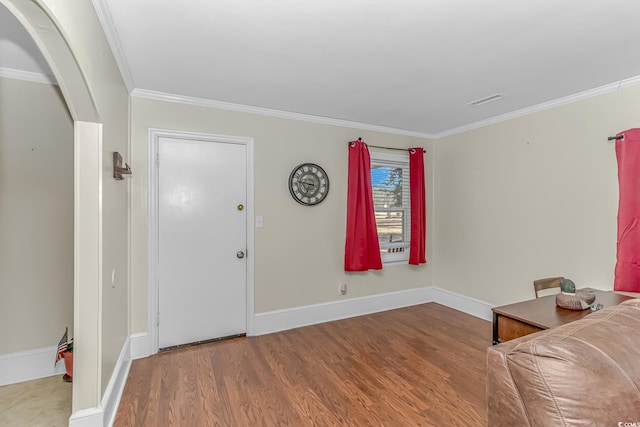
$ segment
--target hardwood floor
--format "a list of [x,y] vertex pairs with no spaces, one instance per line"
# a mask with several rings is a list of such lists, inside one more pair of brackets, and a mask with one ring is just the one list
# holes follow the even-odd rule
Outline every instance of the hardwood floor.
[[485,425],[485,351],[491,344],[491,323],[434,303],[421,305],[256,337],[240,338],[159,354],[133,362],[115,421],[114,426],[449,426]]

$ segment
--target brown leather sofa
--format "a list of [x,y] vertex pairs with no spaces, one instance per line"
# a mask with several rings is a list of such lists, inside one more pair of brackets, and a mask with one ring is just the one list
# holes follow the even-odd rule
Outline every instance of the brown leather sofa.
[[487,354],[487,394],[488,426],[605,426],[609,427],[626,426],[640,426],[640,299],[633,299],[588,315],[580,320],[549,330],[540,332],[490,347]]

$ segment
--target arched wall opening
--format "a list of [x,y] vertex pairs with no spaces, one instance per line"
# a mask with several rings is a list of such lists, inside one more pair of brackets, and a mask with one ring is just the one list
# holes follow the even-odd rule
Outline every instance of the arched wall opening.
[[72,412],[100,406],[101,390],[101,325],[102,213],[101,209],[102,129],[97,108],[87,82],[63,31],[57,23],[54,14],[40,1],[18,0],[0,0],[15,16],[27,30],[45,57],[57,80],[74,122],[74,244],[74,375]]

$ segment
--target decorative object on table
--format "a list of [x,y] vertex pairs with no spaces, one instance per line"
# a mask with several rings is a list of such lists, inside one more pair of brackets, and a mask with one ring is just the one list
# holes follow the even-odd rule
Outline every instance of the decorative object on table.
[[561,292],[556,297],[556,305],[562,308],[573,310],[584,310],[590,308],[592,303],[595,301],[595,295],[592,291],[584,289],[576,291],[575,283],[569,279],[562,279],[560,283]]
[[329,180],[327,175],[323,168],[316,164],[310,163],[304,163],[295,167],[292,171],[289,177],[289,190],[292,197],[299,203],[306,206],[311,206],[321,203],[326,197],[329,190]]
[[591,311],[596,311],[600,310],[604,307],[603,304],[597,303],[599,304],[594,304],[590,307],[591,309]]
[[59,342],[57,348],[55,362],[54,361],[54,367],[60,359],[64,359],[65,366],[66,372],[63,376],[63,380],[67,382],[72,382],[73,372],[73,338],[69,339],[68,336],[68,327],[66,327],[65,332]]

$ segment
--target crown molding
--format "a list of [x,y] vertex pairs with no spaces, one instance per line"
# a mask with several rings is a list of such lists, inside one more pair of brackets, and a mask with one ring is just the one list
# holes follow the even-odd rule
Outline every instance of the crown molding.
[[528,115],[551,109],[593,97],[613,92],[628,87],[634,86],[640,84],[640,76],[636,76],[631,78],[621,80],[617,82],[605,85],[592,89],[529,107],[480,121],[441,132],[431,136],[435,139],[438,139],[506,121]]
[[325,117],[285,111],[244,105],[206,99],[179,95],[142,89],[135,89],[131,92],[131,96],[168,102],[179,103],[195,106],[219,109],[274,117],[350,128],[406,136],[428,139],[432,139],[434,137],[428,134],[406,130],[339,119]]
[[109,10],[107,4],[106,0],[92,0],[93,4],[109,45],[126,87],[130,94],[134,89],[134,80],[124,53],[123,47],[118,35]]
[[27,81],[44,84],[57,85],[57,81],[53,75],[31,72],[8,68],[0,67],[0,77],[20,80]]
[[135,89],[131,92],[132,96],[168,102],[181,103],[189,105],[227,110],[316,123],[406,136],[435,140],[491,125],[558,107],[640,84],[640,75],[630,78],[550,101],[455,128],[434,134],[413,131],[331,118],[244,105],[193,97],[184,96],[161,92],[142,89]]

